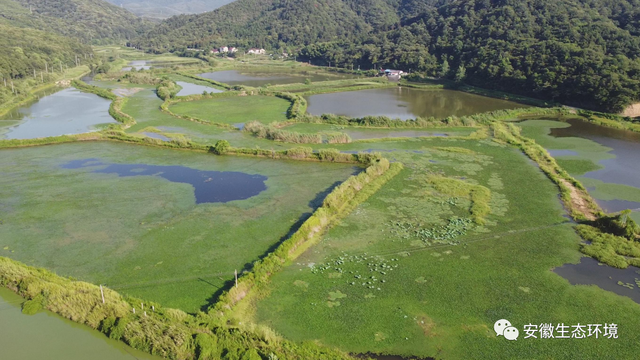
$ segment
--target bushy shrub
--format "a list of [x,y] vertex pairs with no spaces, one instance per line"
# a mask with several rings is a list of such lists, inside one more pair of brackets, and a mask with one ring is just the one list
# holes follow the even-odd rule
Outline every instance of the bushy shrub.
[[230,143],[226,140],[220,140],[216,142],[216,143],[212,148],[212,152],[216,154],[221,155],[227,153],[231,147]]

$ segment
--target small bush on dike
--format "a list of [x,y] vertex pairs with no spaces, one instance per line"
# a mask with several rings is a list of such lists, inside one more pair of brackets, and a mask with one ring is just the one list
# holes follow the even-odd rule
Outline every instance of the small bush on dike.
[[216,142],[216,143],[211,149],[212,152],[216,154],[221,155],[227,153],[231,147],[230,143],[226,140],[220,140]]

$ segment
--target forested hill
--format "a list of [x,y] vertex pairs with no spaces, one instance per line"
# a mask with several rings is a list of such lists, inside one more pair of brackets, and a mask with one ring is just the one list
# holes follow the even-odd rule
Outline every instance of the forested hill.
[[192,14],[210,11],[218,8],[233,1],[234,0],[106,0],[115,5],[122,6],[126,9],[139,16],[145,17],[162,19],[181,14]]
[[0,24],[0,48],[4,50],[0,52],[0,71],[4,78],[14,79],[31,78],[35,69],[37,73],[40,78],[40,72],[46,70],[57,70],[59,66],[72,67],[76,61],[76,56],[83,58],[85,54],[93,54],[91,46],[82,44],[74,39],[33,29],[14,27]]
[[616,112],[640,98],[640,0],[336,0],[239,0],[209,13],[170,18],[133,42],[147,51],[179,50],[188,47],[205,47],[226,44],[242,47],[260,46],[274,50],[294,50],[303,58],[319,64],[333,63],[342,66],[359,65],[364,68],[379,66],[395,67],[423,74],[591,108]]
[[310,44],[318,42],[345,40],[355,41],[377,29],[383,29],[401,21],[401,15],[397,9],[403,3],[417,3],[426,4],[426,0],[238,0],[215,11],[197,15],[184,15],[170,18],[136,41],[136,45],[151,51],[175,50],[187,47],[202,47],[218,44],[230,44],[238,46],[259,46],[273,49]]
[[335,42],[309,46],[301,51],[301,55],[314,61],[344,64],[354,63],[365,67],[377,65],[390,66],[420,72],[430,76],[447,78],[458,81],[595,109],[617,112],[640,98],[640,39],[636,20],[617,10],[634,3],[622,0],[517,0],[463,0],[439,7],[407,21],[399,28],[374,34],[358,43]]
[[144,21],[126,10],[102,0],[0,0],[0,24],[26,28],[31,28],[77,38],[87,43],[102,43],[114,40],[122,40],[134,38],[146,30]]

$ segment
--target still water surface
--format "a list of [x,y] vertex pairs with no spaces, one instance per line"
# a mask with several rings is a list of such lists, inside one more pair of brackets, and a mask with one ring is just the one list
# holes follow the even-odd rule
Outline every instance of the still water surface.
[[47,94],[36,102],[16,110],[0,118],[0,138],[11,139],[29,139],[70,134],[86,133],[96,129],[97,125],[117,122],[108,113],[110,101],[89,93],[84,93],[74,88],[67,88],[52,94]]
[[591,140],[602,145],[612,149],[609,153],[616,157],[598,162],[604,168],[587,173],[583,176],[590,178],[600,180],[606,183],[620,184],[640,188],[640,133],[610,128],[601,126],[577,119],[570,119],[566,121],[572,126],[564,128],[555,128],[551,129],[550,135],[556,137],[577,137]]
[[[550,129],[550,135],[556,137],[576,137],[590,140],[607,147],[611,148],[610,154],[616,157],[597,162],[604,168],[595,171],[587,172],[584,177],[600,180],[606,183],[627,185],[640,189],[640,134],[632,132],[605,127],[577,119],[570,119],[566,121],[572,126],[561,128],[554,128]],[[558,274],[568,280],[572,284],[596,285],[601,288],[623,296],[627,296],[640,304],[640,288],[636,281],[640,281],[640,269],[631,266],[626,269],[619,269],[606,265],[601,265],[597,260],[584,256],[579,264],[567,264],[553,270]],[[614,212],[629,209],[640,211],[640,203],[621,199],[607,200],[594,199],[606,212]],[[576,156],[577,152],[570,150],[548,150],[552,156]],[[618,285],[618,281],[627,284],[633,284],[633,289]],[[595,189],[588,188],[588,192]]]
[[224,91],[210,87],[186,82],[178,81],[176,83],[183,88],[176,94],[179,96],[186,96],[191,95],[202,94],[204,90],[208,93],[219,93]]
[[265,182],[268,178],[262,175],[253,175],[241,172],[223,171],[205,171],[182,166],[164,166],[141,164],[111,164],[105,163],[98,159],[83,159],[70,161],[61,167],[67,169],[76,169],[89,168],[93,173],[110,174],[116,174],[121,177],[144,176],[157,176],[172,182],[191,184],[194,188],[196,204],[205,203],[225,203],[230,201],[247,199],[257,195],[267,188]]
[[336,93],[314,95],[307,97],[308,103],[308,112],[313,115],[332,114],[354,117],[375,116],[384,116],[405,120],[420,117],[427,117],[444,118],[450,116],[463,116],[490,111],[528,107],[527,105],[505,100],[490,98],[458,91],[448,90],[428,90],[400,87],[374,89]]
[[[635,302],[640,303],[640,291],[636,281],[640,281],[640,269],[629,265],[628,269],[619,269],[606,265],[602,265],[595,259],[588,257],[582,257],[580,264],[567,264],[553,270],[556,273],[566,279],[573,285],[596,285],[601,288],[615,293],[619,295],[630,297]],[[631,289],[617,284],[620,281],[625,284],[633,284],[633,289]]]
[[63,318],[47,311],[43,311],[33,315],[22,314],[20,305],[24,300],[19,296],[7,289],[0,287],[0,358],[10,360],[30,360],[34,359],[59,360],[161,360],[162,358],[153,356],[131,348],[121,342],[110,339],[101,333]]

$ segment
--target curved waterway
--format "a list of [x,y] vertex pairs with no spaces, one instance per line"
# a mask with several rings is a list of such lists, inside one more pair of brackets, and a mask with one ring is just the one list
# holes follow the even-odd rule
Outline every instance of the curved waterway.
[[444,118],[450,116],[465,116],[490,111],[528,107],[527,105],[505,100],[491,98],[453,90],[429,90],[401,87],[391,87],[393,88],[373,89],[314,95],[307,97],[308,103],[307,112],[313,115],[333,114],[359,118],[366,116],[384,116],[406,120],[418,117],[425,117]]
[[24,299],[5,288],[0,288],[0,358],[10,360],[30,360],[34,359],[59,360],[161,360],[162,358],[150,355],[134,349],[121,342],[108,338],[103,334],[90,328],[73,322],[47,311],[42,311],[34,315],[26,315],[21,313],[21,304]]
[[84,93],[74,88],[67,88],[53,93],[44,93],[44,96],[35,102],[11,112],[0,119],[0,138],[9,139],[29,139],[53,136],[84,133],[96,130],[98,125],[117,122],[109,114],[110,101],[89,93]]

